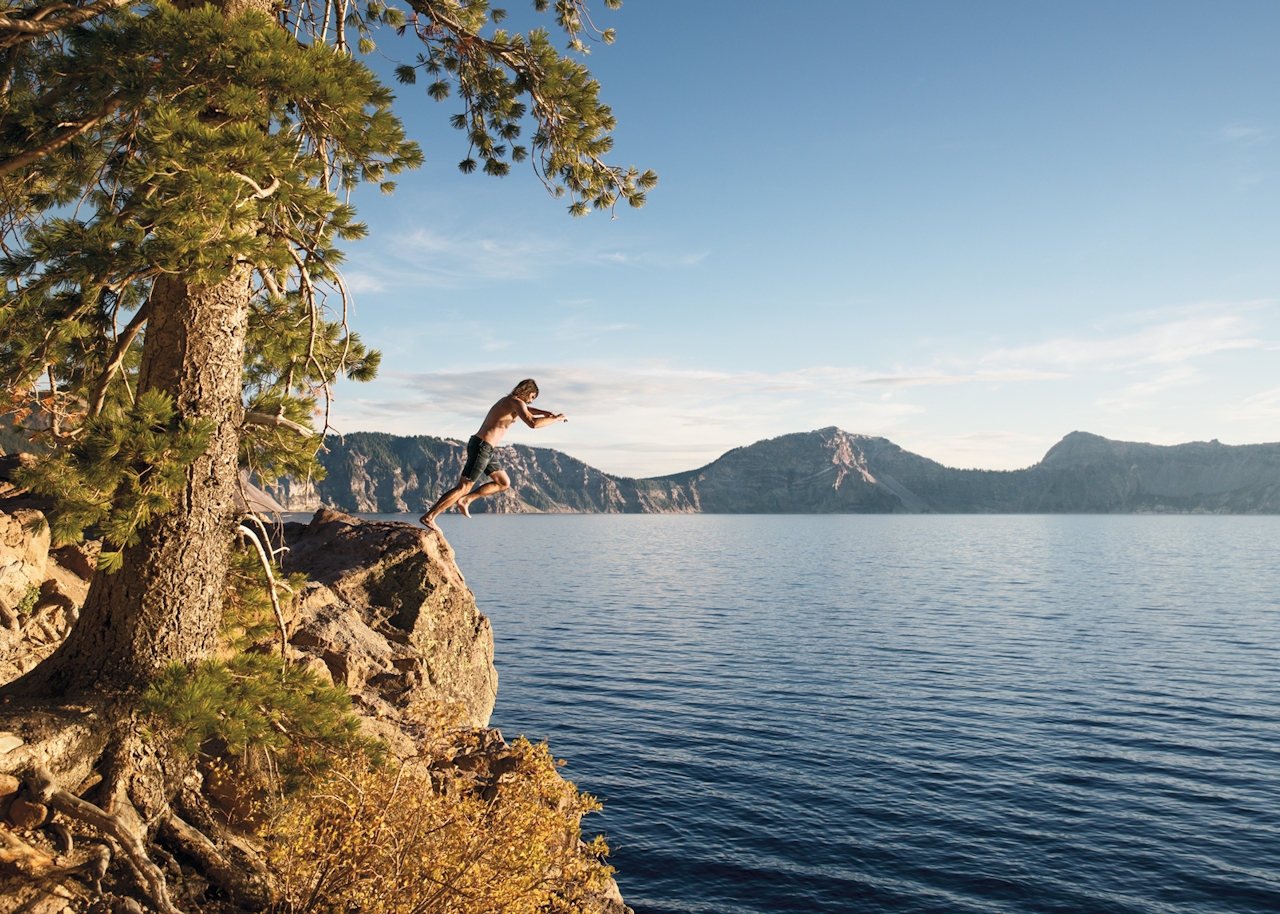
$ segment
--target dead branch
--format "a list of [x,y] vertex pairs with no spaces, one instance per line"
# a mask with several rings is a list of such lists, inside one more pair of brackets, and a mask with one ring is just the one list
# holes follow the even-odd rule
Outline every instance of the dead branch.
[[307,437],[313,437],[316,433],[313,429],[284,417],[255,411],[246,411],[243,420],[243,424],[285,428]]
[[264,199],[274,193],[279,187],[281,183],[279,177],[274,177],[271,184],[266,188],[261,187],[258,183],[251,178],[238,172],[230,171],[231,175],[248,184],[253,188],[254,193],[249,199]]
[[254,531],[242,524],[237,527],[237,532],[251,540],[254,545],[267,578],[269,586],[269,592],[279,631],[281,647],[282,665],[287,664],[287,632],[286,625],[279,601],[277,590],[278,586],[271,569],[271,562],[263,545]]
[[[244,519],[253,522],[257,527],[262,536],[262,540],[273,561],[279,555],[284,552],[289,551],[289,547],[283,545],[277,548],[272,545],[271,538],[266,527],[266,523],[260,515],[251,512],[244,515]],[[276,585],[292,595],[294,591],[286,582],[280,581]],[[274,523],[279,524],[278,516]]]
[[276,298],[283,298],[281,291],[270,268],[261,266],[257,266],[257,270],[265,286],[271,295]]

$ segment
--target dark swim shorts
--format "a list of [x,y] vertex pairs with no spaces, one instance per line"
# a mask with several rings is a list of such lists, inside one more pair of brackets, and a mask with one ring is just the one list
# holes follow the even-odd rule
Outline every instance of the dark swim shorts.
[[462,477],[475,482],[485,475],[490,475],[500,469],[496,462],[492,461],[493,446],[488,442],[483,440],[476,436],[472,436],[469,440],[467,446],[467,461],[462,473]]

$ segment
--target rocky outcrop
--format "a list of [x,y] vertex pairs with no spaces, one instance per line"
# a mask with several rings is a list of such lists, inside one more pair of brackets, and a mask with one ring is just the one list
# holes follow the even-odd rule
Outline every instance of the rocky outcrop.
[[50,551],[50,531],[43,512],[33,505],[44,503],[33,499],[10,479],[9,473],[21,463],[17,458],[0,458],[0,685],[19,677],[53,652],[80,613],[96,563],[97,549],[91,546],[66,548]]
[[[609,476],[557,451],[521,446],[498,448],[496,459],[512,477],[513,487],[502,495],[473,504],[475,512],[719,513],[1280,513],[1280,444],[1227,446],[1214,441],[1165,446],[1116,441],[1075,431],[1054,446],[1038,464],[1018,471],[957,470],[903,449],[884,438],[852,434],[835,427],[773,438],[730,451],[703,468],[663,477],[636,479]],[[465,452],[461,442],[427,437],[407,438],[360,432],[323,457],[330,476],[304,491],[285,489],[286,507],[322,502],[365,514],[424,510],[459,476]]]
[[307,661],[316,661],[372,712],[425,700],[463,709],[468,726],[487,726],[496,699],[498,679],[493,663],[493,633],[488,619],[480,612],[445,540],[408,524],[366,521],[324,508],[307,525],[287,524],[284,536],[289,549],[281,558],[286,571],[305,573],[311,581],[295,603],[290,643]]
[[[458,710],[462,725],[486,727],[496,701],[497,673],[493,664],[493,636],[489,620],[479,611],[447,543],[423,529],[404,524],[367,522],[328,509],[319,512],[310,524],[285,524],[284,536],[289,548],[281,557],[287,571],[307,573],[310,581],[286,609],[293,659],[309,663],[326,678],[345,685],[369,720],[398,719],[402,709],[422,701]],[[96,541],[49,551],[49,531],[42,512],[0,501],[0,685],[16,679],[54,651],[76,619],[87,594],[100,546]],[[392,737],[375,723],[368,724],[374,735]]]

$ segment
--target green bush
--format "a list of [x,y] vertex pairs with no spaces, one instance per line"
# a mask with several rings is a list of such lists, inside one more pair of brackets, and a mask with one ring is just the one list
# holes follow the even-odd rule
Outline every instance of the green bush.
[[19,616],[25,616],[31,614],[37,604],[40,594],[40,586],[36,584],[29,585],[22,598],[18,603],[16,607],[16,611]]

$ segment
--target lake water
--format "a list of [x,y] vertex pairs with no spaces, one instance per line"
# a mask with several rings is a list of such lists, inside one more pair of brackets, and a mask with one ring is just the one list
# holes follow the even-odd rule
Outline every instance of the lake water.
[[447,516],[442,523],[481,608],[493,621],[501,683],[493,725],[550,742],[568,777],[607,803],[586,827],[608,834],[624,895],[639,914],[675,912],[1278,912],[1280,901],[1280,518],[1080,516],[598,516]]

